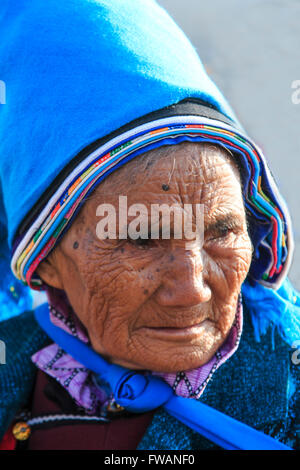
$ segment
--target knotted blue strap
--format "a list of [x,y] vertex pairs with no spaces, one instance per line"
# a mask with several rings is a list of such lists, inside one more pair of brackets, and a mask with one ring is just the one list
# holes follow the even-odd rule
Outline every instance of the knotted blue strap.
[[35,310],[35,318],[41,327],[53,341],[80,363],[100,376],[102,380],[110,385],[116,402],[127,410],[136,413],[146,412],[162,406],[170,414],[197,432],[225,449],[232,450],[291,450],[290,448],[269,436],[250,427],[204,404],[197,400],[176,396],[170,386],[160,378],[150,375],[145,375],[108,362],[83,342],[53,324],[50,319],[48,305],[44,304]]

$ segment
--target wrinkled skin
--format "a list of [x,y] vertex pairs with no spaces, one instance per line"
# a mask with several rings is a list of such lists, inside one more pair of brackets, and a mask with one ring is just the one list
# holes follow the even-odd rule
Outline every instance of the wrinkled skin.
[[[112,362],[135,369],[146,369],[163,372],[173,372],[195,368],[207,362],[225,340],[234,321],[240,288],[249,270],[252,253],[251,243],[249,239],[238,171],[225,150],[206,144],[182,144],[162,149],[157,156],[154,151],[141,158],[141,163],[134,160],[115,172],[97,187],[58,246],[39,267],[38,273],[47,284],[65,291],[74,310],[87,330],[94,349]],[[186,240],[149,240],[142,243],[132,240],[99,240],[96,235],[96,226],[99,219],[96,215],[97,206],[103,202],[112,204],[118,209],[118,194],[127,195],[129,205],[143,202],[150,209],[150,204],[199,203],[204,205],[204,242],[202,248],[195,244],[186,250]]]

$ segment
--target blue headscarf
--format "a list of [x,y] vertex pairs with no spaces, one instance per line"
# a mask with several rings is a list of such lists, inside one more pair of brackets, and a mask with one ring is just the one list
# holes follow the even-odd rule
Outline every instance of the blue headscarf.
[[[75,189],[82,187],[79,204],[100,181],[116,168],[145,151],[160,145],[178,144],[184,140],[218,142],[239,157],[244,171],[243,191],[247,207],[252,211],[251,236],[255,251],[249,279],[243,288],[245,297],[252,306],[254,323],[258,332],[263,332],[263,322],[257,320],[255,292],[260,292],[263,299],[266,294],[277,306],[279,297],[290,303],[298,316],[297,293],[287,294],[285,288],[278,290],[285,281],[293,250],[293,245],[289,215],[260,150],[246,135],[225,99],[207,75],[197,54],[186,37],[164,10],[154,0],[50,0],[46,3],[40,0],[2,0],[0,7],[0,28],[2,35],[0,50],[0,78],[6,85],[6,104],[0,105],[0,222],[1,226],[0,269],[4,273],[0,298],[2,319],[21,312],[30,307],[31,301],[28,288],[13,278],[8,266],[12,254],[12,268],[17,278],[29,283],[36,267],[66,230],[79,207],[73,210]],[[290,331],[289,315],[266,315],[264,319]],[[92,167],[94,179],[86,179]],[[99,164],[104,168],[96,174]]]

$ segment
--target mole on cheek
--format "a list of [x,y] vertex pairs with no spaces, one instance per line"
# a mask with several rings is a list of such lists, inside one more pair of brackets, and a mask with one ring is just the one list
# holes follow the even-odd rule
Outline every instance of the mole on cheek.
[[75,241],[73,245],[73,248],[76,249],[80,246],[79,245],[78,241]]

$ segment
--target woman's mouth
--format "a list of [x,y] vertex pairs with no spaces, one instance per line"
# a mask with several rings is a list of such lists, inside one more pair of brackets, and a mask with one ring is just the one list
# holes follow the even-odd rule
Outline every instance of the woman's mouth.
[[145,333],[153,338],[162,340],[179,341],[177,342],[191,340],[203,335],[204,331],[213,326],[211,320],[206,319],[196,324],[190,326],[184,327],[145,327],[141,328]]

